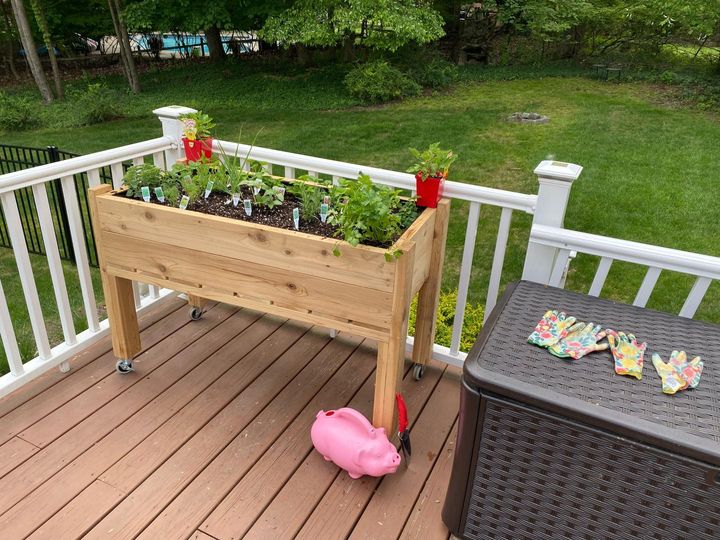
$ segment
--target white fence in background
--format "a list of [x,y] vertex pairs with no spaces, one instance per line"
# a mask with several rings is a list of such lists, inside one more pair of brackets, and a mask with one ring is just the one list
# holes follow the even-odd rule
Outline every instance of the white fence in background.
[[[107,334],[107,320],[99,321],[81,223],[80,210],[73,186],[73,174],[87,172],[91,187],[100,183],[100,169],[109,166],[114,187],[120,187],[124,164],[139,164],[148,158],[161,167],[171,166],[181,155],[179,114],[193,110],[171,105],[154,111],[162,123],[163,137],[0,176],[0,199],[11,233],[13,247],[38,352],[38,357],[25,363],[21,361],[11,318],[0,281],[0,333],[11,371],[0,379],[0,396],[7,393],[54,366],[68,367],[66,361],[83,348]],[[577,165],[544,160],[535,170],[539,183],[538,195],[530,195],[449,181],[445,186],[445,197],[467,202],[469,206],[462,259],[459,272],[458,295],[450,348],[434,345],[434,358],[460,366],[467,355],[459,349],[482,205],[500,208],[500,218],[487,290],[485,313],[486,318],[497,301],[513,212],[518,211],[533,215],[533,225],[522,278],[560,286],[572,251],[601,256],[601,263],[589,294],[599,295],[613,259],[648,265],[649,270],[636,299],[636,305],[645,305],[661,270],[673,270],[699,276],[680,314],[691,318],[713,279],[720,279],[720,259],[565,230],[563,221],[571,187],[583,169]],[[355,179],[361,171],[378,183],[409,190],[415,187],[414,177],[410,174],[224,141],[215,140],[213,150],[230,155],[246,155],[282,169],[286,177],[295,178],[299,172],[329,175],[336,183],[340,178]],[[28,252],[22,232],[14,191],[29,186],[33,188],[64,337],[63,343],[53,347],[49,342]],[[76,334],[72,318],[70,305],[53,228],[45,185],[56,178],[61,178],[70,225],[88,330]],[[136,307],[140,310],[172,292],[136,286]],[[408,349],[412,348],[412,338],[408,336]]]

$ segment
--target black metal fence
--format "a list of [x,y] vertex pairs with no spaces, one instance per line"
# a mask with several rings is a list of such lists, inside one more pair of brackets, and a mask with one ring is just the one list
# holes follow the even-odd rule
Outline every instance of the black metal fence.
[[[54,146],[39,148],[0,144],[0,174],[7,173],[74,157],[78,155],[60,150]],[[75,255],[71,239],[68,215],[64,200],[61,179],[53,179],[46,184],[49,202],[60,255],[62,259],[75,262]],[[15,194],[25,239],[29,253],[44,255],[45,251],[32,188],[16,189]],[[80,210],[84,241],[86,246],[90,265],[98,267],[93,233],[90,221],[87,196],[88,180],[86,172],[74,175],[74,186]],[[2,208],[0,208],[0,247],[12,248],[7,224]],[[102,182],[111,183],[111,173],[104,167],[100,174]]]

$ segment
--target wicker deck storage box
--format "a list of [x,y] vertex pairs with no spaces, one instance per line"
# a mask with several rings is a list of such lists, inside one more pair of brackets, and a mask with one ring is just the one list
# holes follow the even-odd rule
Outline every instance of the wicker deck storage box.
[[[720,327],[527,282],[511,285],[490,317],[465,363],[457,448],[442,518],[453,533],[465,539],[501,538],[506,539],[720,539]],[[546,309],[557,309],[619,331],[632,332],[648,344],[642,381],[615,375],[610,351],[596,352],[577,361],[559,359],[525,341]],[[699,387],[670,396],[661,393],[661,382],[649,358],[654,351],[667,360],[673,348],[704,357],[705,367]]]

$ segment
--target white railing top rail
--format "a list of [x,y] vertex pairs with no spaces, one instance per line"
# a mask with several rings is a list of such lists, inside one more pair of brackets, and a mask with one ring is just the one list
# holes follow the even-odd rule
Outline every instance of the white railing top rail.
[[717,257],[619,239],[543,225],[533,225],[529,241],[560,249],[573,250],[587,254],[610,258],[656,268],[704,277],[716,280],[720,279],[720,257]]
[[138,157],[173,148],[176,146],[176,142],[169,137],[160,137],[153,139],[73,158],[0,175],[0,194],[46,182],[49,179],[71,176],[88,170],[118,163]]
[[[279,164],[293,168],[347,178],[356,178],[360,172],[369,175],[375,182],[398,188],[411,190],[415,190],[415,178],[411,174],[299,154],[220,140],[213,140],[213,149],[222,155],[243,157],[249,154],[250,159]],[[444,187],[444,195],[451,198],[492,205],[533,213],[537,202],[537,195],[524,194],[470,184],[451,181],[446,181]]]

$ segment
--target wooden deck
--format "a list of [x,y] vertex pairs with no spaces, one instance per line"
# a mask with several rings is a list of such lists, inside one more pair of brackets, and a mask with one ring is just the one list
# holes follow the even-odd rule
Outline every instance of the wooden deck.
[[331,340],[326,330],[224,305],[213,305],[200,321],[190,322],[186,305],[177,299],[153,308],[141,321],[143,352],[135,359],[136,373],[117,375],[108,339],[91,346],[71,362],[72,372],[63,376],[56,369],[0,401],[0,537],[10,539],[120,538],[275,539],[393,538],[448,539],[440,514],[452,462],[460,390],[459,370],[432,363],[419,383],[406,373],[403,388],[411,419],[413,456],[408,468],[381,479],[366,477],[355,481],[313,450],[308,431],[318,411],[348,405],[371,415],[376,344],[343,334]]

